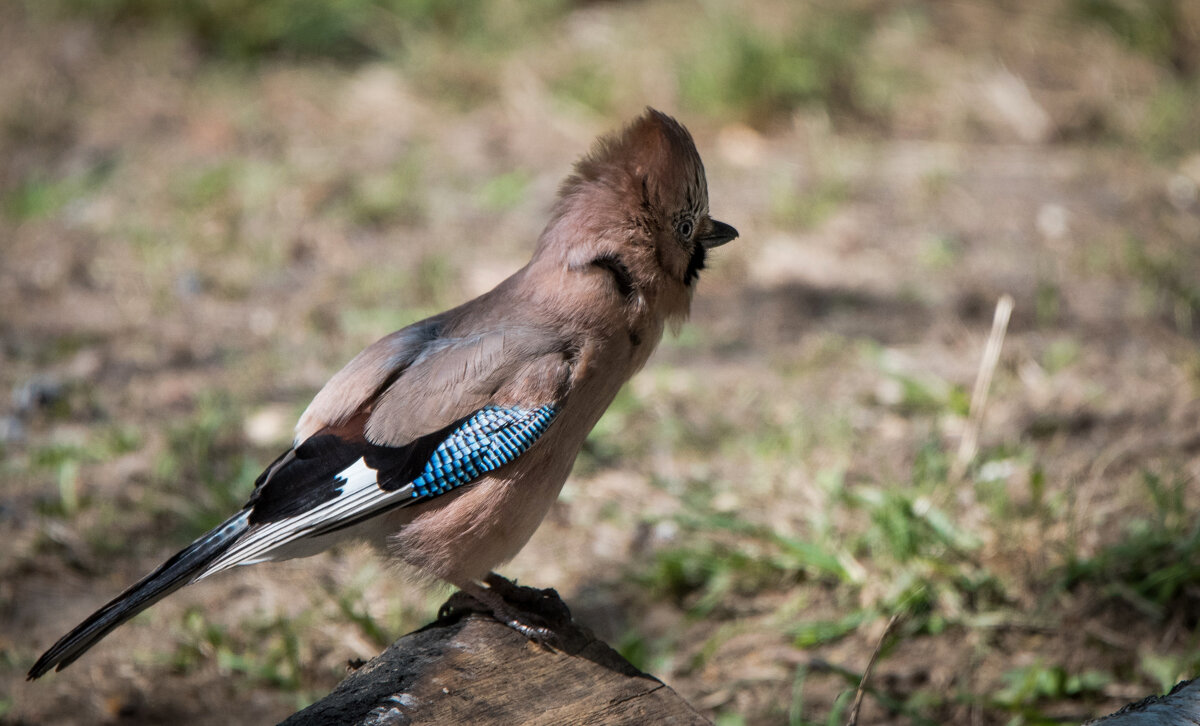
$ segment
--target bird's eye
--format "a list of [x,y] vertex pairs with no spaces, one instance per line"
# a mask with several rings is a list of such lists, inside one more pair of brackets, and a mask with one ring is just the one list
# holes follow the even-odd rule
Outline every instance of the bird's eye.
[[688,218],[685,218],[678,222],[676,229],[677,235],[682,239],[690,239],[691,236],[694,230],[694,226],[692,220]]

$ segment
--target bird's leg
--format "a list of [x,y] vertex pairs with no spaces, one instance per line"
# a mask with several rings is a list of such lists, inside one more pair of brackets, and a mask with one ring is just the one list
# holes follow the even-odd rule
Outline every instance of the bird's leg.
[[487,587],[475,582],[456,583],[461,590],[448,600],[439,613],[439,617],[447,617],[466,612],[481,612],[490,614],[498,621],[507,625],[533,641],[543,645],[553,645],[558,639],[552,628],[570,622],[570,613],[554,591],[520,586],[494,573],[490,573],[485,579]]

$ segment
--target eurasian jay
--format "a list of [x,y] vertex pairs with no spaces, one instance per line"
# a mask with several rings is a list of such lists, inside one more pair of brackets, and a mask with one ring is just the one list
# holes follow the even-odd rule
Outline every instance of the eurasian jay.
[[70,664],[113,629],[177,589],[234,566],[312,555],[346,538],[365,538],[418,570],[457,586],[509,625],[535,639],[547,634],[542,627],[503,598],[507,581],[490,571],[513,557],[530,538],[557,497],[588,434],[623,384],[647,362],[667,323],[684,319],[707,251],[738,236],[733,226],[711,219],[704,168],[688,130],[668,116],[650,108],[619,133],[599,139],[566,180],[530,262],[492,290],[475,299],[384,337],[357,355],[319,391],[296,425],[294,444],[262,472],[245,507],[112,600],[52,646],[29,670],[30,680]]

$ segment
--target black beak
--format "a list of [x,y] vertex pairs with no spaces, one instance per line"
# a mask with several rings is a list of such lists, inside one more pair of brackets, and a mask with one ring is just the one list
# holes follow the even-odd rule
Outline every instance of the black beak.
[[710,219],[711,225],[711,229],[700,237],[698,241],[705,249],[711,249],[726,244],[739,236],[737,230],[730,225],[716,220]]

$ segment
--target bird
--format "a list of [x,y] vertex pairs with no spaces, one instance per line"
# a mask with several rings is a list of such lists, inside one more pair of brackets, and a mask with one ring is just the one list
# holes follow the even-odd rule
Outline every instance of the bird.
[[369,345],[326,383],[297,421],[293,445],[262,471],[244,507],[114,598],[51,646],[28,671],[29,681],[69,665],[118,626],[180,588],[235,566],[310,556],[346,539],[365,539],[420,574],[452,584],[499,620],[535,640],[547,635],[545,624],[510,601],[513,584],[493,571],[523,548],[555,501],[586,438],[624,383],[645,364],[668,326],[678,326],[688,314],[696,283],[710,250],[739,237],[735,228],[710,216],[706,173],[690,132],[674,118],[650,107],[619,130],[598,139],[562,184],[529,262],[489,291],[454,308],[412,324]]

